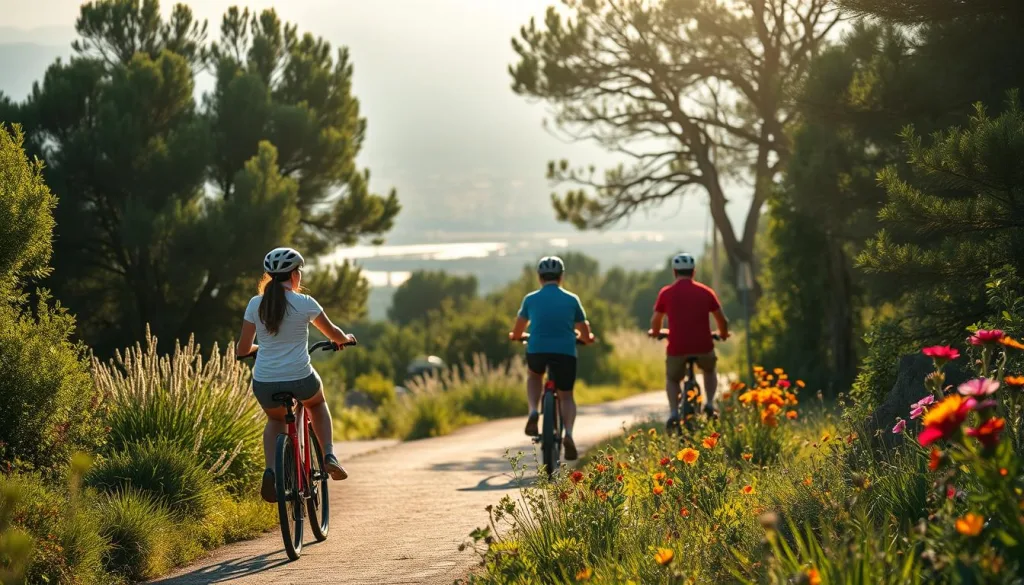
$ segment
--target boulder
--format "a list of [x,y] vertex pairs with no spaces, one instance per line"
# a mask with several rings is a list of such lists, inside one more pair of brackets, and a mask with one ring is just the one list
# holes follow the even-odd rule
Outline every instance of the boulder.
[[[933,359],[919,353],[904,356],[900,359],[896,382],[883,401],[864,422],[864,430],[876,445],[886,448],[891,448],[901,443],[904,437],[891,432],[899,417],[908,421],[907,430],[916,433],[921,429],[919,420],[911,421],[909,417],[911,406],[928,394],[924,384],[926,376],[934,371]],[[973,377],[973,373],[963,368],[962,364],[958,361],[947,364],[944,369],[945,375],[945,385],[954,387]]]

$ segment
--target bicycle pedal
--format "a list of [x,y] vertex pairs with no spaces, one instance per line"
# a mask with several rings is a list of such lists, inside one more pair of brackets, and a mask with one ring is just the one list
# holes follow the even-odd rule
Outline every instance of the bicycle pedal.
[[535,436],[531,437],[531,439],[532,443],[538,443],[542,442],[542,437],[538,435],[539,436]]

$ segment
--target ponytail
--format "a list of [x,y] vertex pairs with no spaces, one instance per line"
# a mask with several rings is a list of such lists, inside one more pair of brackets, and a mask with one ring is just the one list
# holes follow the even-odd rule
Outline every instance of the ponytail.
[[269,334],[277,334],[287,310],[287,299],[285,293],[284,283],[291,280],[292,273],[274,274],[265,273],[259,285],[259,290],[262,297],[258,311],[259,317]]

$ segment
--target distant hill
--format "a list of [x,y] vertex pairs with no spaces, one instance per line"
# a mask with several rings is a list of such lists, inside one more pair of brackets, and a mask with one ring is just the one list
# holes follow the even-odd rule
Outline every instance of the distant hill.
[[[41,80],[48,66],[59,57],[68,57],[71,53],[70,47],[40,44],[31,42],[16,42],[14,43],[0,43],[0,91],[18,101],[22,100],[30,93],[33,82]],[[0,32],[0,39],[6,39],[5,35]]]

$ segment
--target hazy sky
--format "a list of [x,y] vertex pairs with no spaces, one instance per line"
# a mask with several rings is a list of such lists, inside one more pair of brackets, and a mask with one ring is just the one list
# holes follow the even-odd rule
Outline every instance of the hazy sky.
[[[531,104],[511,92],[507,65],[515,58],[508,41],[531,16],[543,14],[545,7],[558,0],[252,0],[243,3],[226,0],[192,0],[188,3],[199,16],[209,20],[214,34],[225,9],[237,3],[256,9],[274,6],[283,19],[298,23],[300,31],[309,31],[350,48],[355,67],[354,87],[369,123],[368,141],[359,161],[372,170],[371,187],[381,191],[396,186],[404,208],[390,241],[408,242],[441,237],[452,239],[451,234],[430,234],[432,225],[459,223],[457,240],[493,231],[534,231],[571,232],[571,228],[555,223],[548,198],[553,188],[543,179],[547,160],[565,157],[580,163],[607,163],[611,160],[593,145],[565,145],[541,128],[546,112],[542,104]],[[67,53],[79,4],[76,0],[0,0],[0,26],[36,30],[7,35],[9,41],[61,44]],[[662,231],[680,247],[692,248],[701,241],[707,220],[706,195],[694,194],[685,203],[675,202],[648,218],[639,217],[619,229],[651,229]],[[20,99],[28,90],[28,79],[40,79],[45,63],[19,87],[6,87],[0,71],[0,88]],[[742,218],[744,196],[734,214]],[[0,33],[0,50],[5,40]]]

